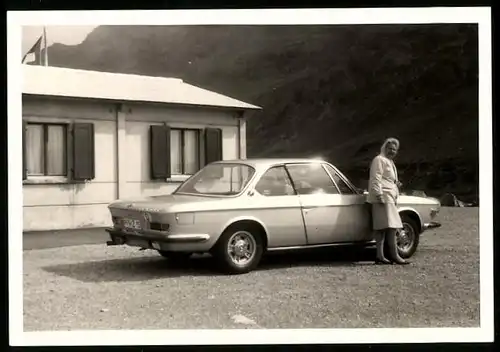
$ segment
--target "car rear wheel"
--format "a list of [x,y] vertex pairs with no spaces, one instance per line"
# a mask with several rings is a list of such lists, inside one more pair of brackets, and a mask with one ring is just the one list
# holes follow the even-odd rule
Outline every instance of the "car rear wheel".
[[400,257],[406,259],[412,257],[418,248],[420,236],[417,223],[407,215],[402,215],[401,219],[403,224],[403,229],[399,230],[397,236],[397,245]]
[[162,256],[170,260],[175,261],[183,261],[187,260],[191,257],[192,253],[188,252],[174,252],[170,251],[158,250],[158,253]]
[[234,226],[229,228],[224,232],[214,248],[212,254],[222,267],[225,272],[231,274],[240,274],[247,273],[255,269],[261,260],[264,249],[262,235],[257,229],[246,226]]

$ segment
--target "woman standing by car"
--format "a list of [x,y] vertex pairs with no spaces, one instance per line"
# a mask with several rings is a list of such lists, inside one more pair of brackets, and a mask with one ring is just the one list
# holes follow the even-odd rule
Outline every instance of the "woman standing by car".
[[[403,226],[396,204],[399,196],[399,188],[400,184],[398,180],[397,171],[396,167],[393,161],[398,152],[400,143],[396,138],[388,138],[382,145],[380,154],[373,159],[370,169],[369,189],[368,202],[372,204],[372,223],[377,245],[377,252],[376,263],[385,264],[389,264],[392,262],[399,264],[408,264],[408,262],[401,258],[398,251],[396,241],[397,233]],[[388,242],[390,261],[384,256],[384,241]]]

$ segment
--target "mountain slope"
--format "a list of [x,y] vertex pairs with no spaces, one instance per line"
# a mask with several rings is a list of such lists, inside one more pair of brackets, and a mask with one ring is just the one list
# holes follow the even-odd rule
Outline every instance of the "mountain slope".
[[337,164],[362,186],[370,159],[377,153],[382,140],[389,136],[397,136],[402,143],[398,164],[404,181],[412,187],[424,189],[431,193],[448,191],[474,198],[477,194],[478,164],[478,72],[477,25],[365,25],[358,26],[104,26],[96,28],[81,45],[71,47],[57,44],[49,48],[51,65],[76,68],[182,78],[186,81],[264,107],[263,111],[250,114],[248,128],[248,156],[300,156],[321,155]]

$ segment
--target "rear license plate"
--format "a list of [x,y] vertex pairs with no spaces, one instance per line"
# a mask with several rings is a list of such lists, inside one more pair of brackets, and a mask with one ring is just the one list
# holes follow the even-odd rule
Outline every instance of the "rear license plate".
[[122,221],[124,227],[129,229],[140,230],[141,228],[141,224],[139,220],[131,219],[123,219],[123,223]]
[[157,242],[151,242],[151,246],[155,249],[157,250],[161,250],[161,247],[159,243]]

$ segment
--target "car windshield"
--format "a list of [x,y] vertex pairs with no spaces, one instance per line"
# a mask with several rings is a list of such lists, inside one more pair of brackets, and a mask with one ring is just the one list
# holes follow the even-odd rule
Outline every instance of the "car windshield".
[[244,164],[214,163],[206,166],[199,172],[189,179],[178,188],[175,193],[181,193],[207,195],[225,195],[227,196],[239,194],[246,186],[256,171],[250,166]]

